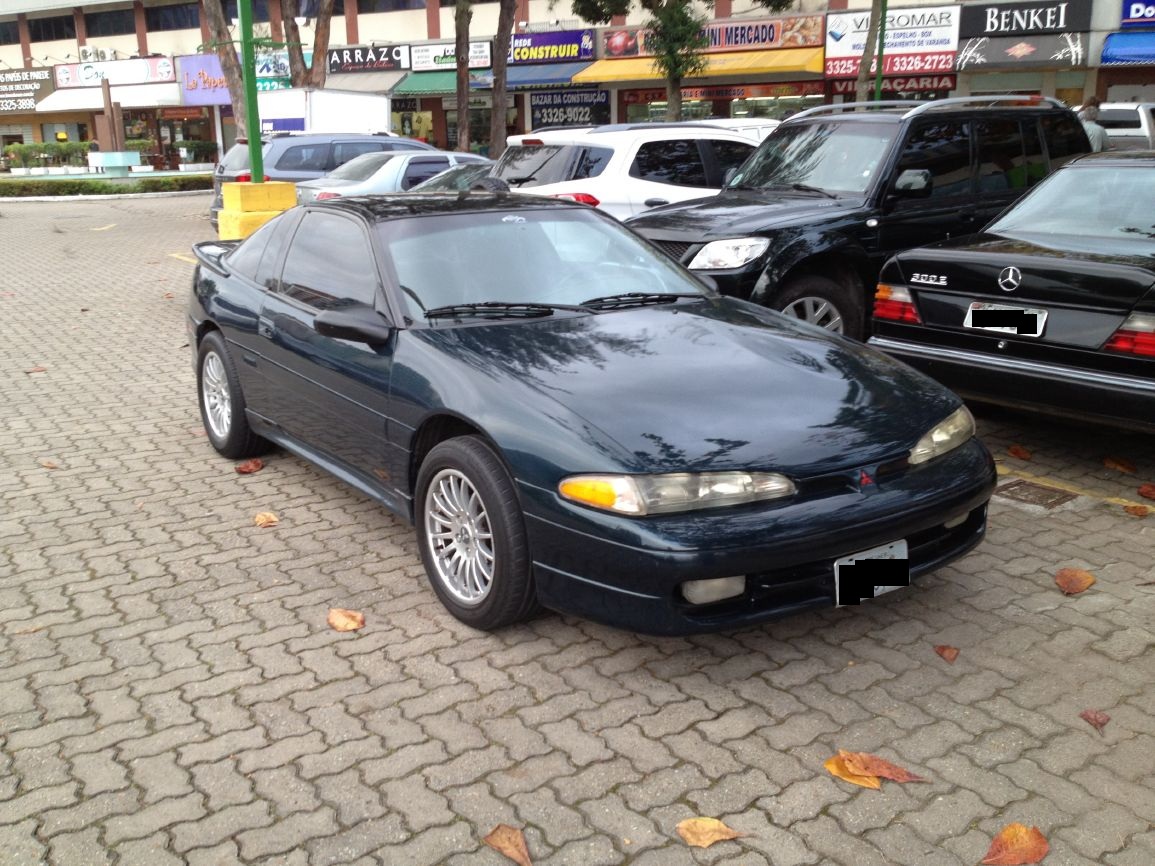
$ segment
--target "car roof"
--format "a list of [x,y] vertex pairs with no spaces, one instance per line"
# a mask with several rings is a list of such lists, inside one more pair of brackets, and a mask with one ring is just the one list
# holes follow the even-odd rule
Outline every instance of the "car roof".
[[928,101],[888,100],[861,103],[849,102],[818,106],[799,112],[783,121],[783,125],[791,125],[805,121],[823,121],[829,118],[859,122],[872,120],[895,123],[924,114],[935,115],[957,113],[973,113],[1069,112],[1070,108],[1055,98],[1013,94],[954,97]]
[[523,146],[527,140],[551,145],[604,144],[611,145],[637,141],[665,140],[676,137],[683,138],[723,138],[748,144],[752,142],[749,136],[728,129],[701,124],[679,123],[661,124],[607,125],[590,129],[544,130],[539,132],[510,136],[507,140],[510,146]]
[[352,196],[310,203],[305,207],[343,210],[356,215],[370,222],[378,222],[399,218],[430,215],[540,210],[544,209],[578,211],[584,213],[594,213],[594,208],[574,202],[544,197],[482,191],[431,193]]
[[1066,164],[1063,168],[1074,167],[1084,167],[1092,165],[1113,164],[1119,166],[1147,166],[1155,168],[1155,151],[1131,150],[1117,150],[1113,151],[1103,151],[1084,155]]

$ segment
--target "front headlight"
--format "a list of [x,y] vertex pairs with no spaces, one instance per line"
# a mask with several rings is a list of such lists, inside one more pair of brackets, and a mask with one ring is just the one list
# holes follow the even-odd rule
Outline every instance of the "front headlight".
[[962,406],[924,435],[910,452],[909,464],[920,464],[946,453],[963,444],[975,435],[975,422],[968,408]]
[[729,269],[739,267],[757,259],[768,249],[769,240],[764,238],[747,237],[714,241],[706,244],[696,255],[689,265],[689,269]]
[[583,475],[564,478],[557,490],[564,499],[599,509],[633,516],[677,512],[722,507],[785,497],[795,493],[795,486],[788,477],[772,473],[717,472],[713,473],[682,473],[659,475]]

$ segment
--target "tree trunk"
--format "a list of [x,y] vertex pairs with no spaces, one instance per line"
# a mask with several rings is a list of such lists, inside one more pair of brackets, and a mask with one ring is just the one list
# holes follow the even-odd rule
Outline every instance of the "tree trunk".
[[875,57],[882,17],[882,0],[872,0],[869,26],[855,88],[855,98],[857,102],[863,102],[870,101],[871,83],[873,79],[871,69]]
[[224,10],[224,0],[201,0],[209,33],[210,44],[217,55],[228,87],[238,139],[246,136],[246,102],[241,68],[238,56],[238,45],[233,42]]
[[493,41],[493,53],[492,66],[493,80],[489,157],[497,160],[505,150],[506,128],[507,59],[510,47],[511,35],[515,20],[518,0],[499,0],[500,5],[496,36]]
[[324,88],[327,72],[326,56],[330,39],[334,0],[320,0],[314,23],[311,64],[306,65],[304,61],[304,50],[300,30],[294,19],[300,15],[300,0],[280,0],[290,68],[291,83],[292,87],[303,87]]
[[455,48],[456,66],[457,138],[456,151],[470,152],[469,113],[469,28],[472,16],[470,0],[457,0],[455,8]]
[[666,117],[666,121],[676,121],[681,120],[682,102],[681,88],[682,78],[671,78],[666,81],[667,98]]

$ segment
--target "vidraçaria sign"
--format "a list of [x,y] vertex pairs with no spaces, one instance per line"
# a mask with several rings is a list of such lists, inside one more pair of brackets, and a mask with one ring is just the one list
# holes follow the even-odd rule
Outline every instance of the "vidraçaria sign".
[[55,88],[50,69],[44,68],[0,71],[0,113],[34,111],[36,103],[52,92]]
[[[922,7],[891,8],[887,13],[883,63],[883,74],[888,76],[899,75],[946,73],[953,72],[959,32],[959,6]],[[853,12],[828,14],[826,18],[825,72],[826,78],[857,78],[869,26],[870,12],[865,9]]]
[[[707,42],[706,53],[725,51],[746,51],[798,47],[819,47],[822,43],[823,23],[822,16],[793,16],[752,21],[724,21],[707,24],[701,31]],[[646,45],[648,31],[638,28],[622,28],[602,32],[602,56],[607,59],[642,56],[652,56],[653,52]]]
[[[446,43],[416,44],[410,46],[411,69],[415,71],[448,70],[456,68],[455,44],[451,42]],[[490,41],[470,42],[469,68],[487,68],[491,66],[492,45]]]
[[518,64],[593,61],[595,54],[594,30],[583,30],[516,33],[512,34],[508,60],[508,64]]
[[974,4],[962,7],[957,69],[972,71],[983,68],[1018,68],[1027,66],[1060,68],[1086,65],[1088,36],[1091,25],[1092,0],[1038,0],[1032,2]]

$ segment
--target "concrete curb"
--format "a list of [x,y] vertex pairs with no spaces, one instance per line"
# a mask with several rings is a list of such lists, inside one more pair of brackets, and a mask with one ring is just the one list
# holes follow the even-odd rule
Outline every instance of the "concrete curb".
[[200,195],[212,196],[213,190],[186,190],[180,191],[145,193],[135,193],[96,195],[48,196],[14,197],[0,197],[0,206],[9,202],[50,202],[73,201],[94,201],[191,196]]

